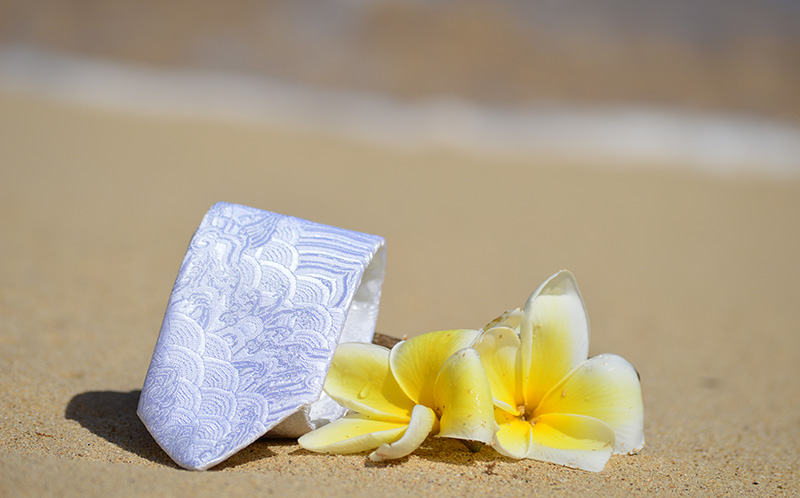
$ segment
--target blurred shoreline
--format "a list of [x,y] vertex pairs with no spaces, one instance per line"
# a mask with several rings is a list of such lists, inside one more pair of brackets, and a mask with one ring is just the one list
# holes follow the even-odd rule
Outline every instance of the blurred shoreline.
[[600,104],[582,105],[573,103],[506,106],[481,104],[451,97],[402,101],[393,96],[374,93],[328,89],[229,71],[160,68],[21,46],[0,46],[0,90],[35,94],[98,108],[168,117],[183,117],[265,124],[283,128],[314,131],[400,148],[442,147],[463,153],[499,156],[561,158],[623,168],[680,169],[721,176],[740,175],[779,179],[800,179],[800,119],[791,115],[781,119],[728,111],[710,112],[680,110],[669,107]]
[[0,46],[27,46],[152,67],[236,73],[332,90],[374,93],[412,102],[444,95],[481,105],[517,107],[552,102],[569,102],[579,106],[608,105],[642,105],[703,112],[742,112],[765,116],[800,115],[800,3],[784,0],[723,0],[651,2],[632,0],[442,0],[431,1],[405,0],[271,0],[186,3],[180,0],[54,0],[0,0]]

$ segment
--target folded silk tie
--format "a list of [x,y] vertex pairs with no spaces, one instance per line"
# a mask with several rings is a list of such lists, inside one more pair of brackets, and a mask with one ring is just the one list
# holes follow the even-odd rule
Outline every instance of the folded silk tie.
[[216,465],[265,434],[296,437],[343,415],[346,411],[321,391],[336,345],[341,341],[371,342],[374,332],[385,268],[385,244],[382,238],[238,205],[218,203],[208,211],[190,242],[171,295],[140,398],[138,414],[156,441],[176,463],[188,469],[202,470]]

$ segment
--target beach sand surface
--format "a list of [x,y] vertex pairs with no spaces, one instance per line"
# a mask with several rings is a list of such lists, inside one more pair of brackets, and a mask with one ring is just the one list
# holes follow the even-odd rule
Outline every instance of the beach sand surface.
[[[800,488],[800,312],[800,182],[708,175],[591,162],[569,163],[548,157],[510,158],[472,156],[448,149],[394,149],[312,133],[265,126],[137,115],[79,107],[32,95],[0,93],[0,414],[0,496],[337,496],[666,496],[797,496]],[[642,375],[647,445],[637,456],[613,456],[602,473],[589,473],[540,462],[505,459],[488,447],[473,455],[456,441],[431,438],[412,456],[384,464],[371,463],[365,455],[333,456],[308,453],[291,440],[262,439],[208,472],[180,470],[153,440],[134,413],[172,284],[189,240],[206,210],[217,201],[233,202],[387,237],[388,262],[378,331],[398,338],[444,328],[479,328],[502,311],[520,306],[545,278],[564,267],[576,274],[592,323],[591,355],[613,352],[631,361]]]

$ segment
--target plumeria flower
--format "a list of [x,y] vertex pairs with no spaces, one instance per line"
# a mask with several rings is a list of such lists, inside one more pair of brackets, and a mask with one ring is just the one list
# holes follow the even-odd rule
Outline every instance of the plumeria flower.
[[644,446],[642,397],[638,375],[630,363],[616,355],[604,354],[588,359],[589,329],[586,311],[573,275],[565,270],[551,277],[534,292],[523,308],[506,313],[488,325],[473,346],[478,351],[491,386],[495,408],[495,418],[499,426],[495,436],[494,448],[503,455],[515,458],[531,458],[591,471],[601,471],[612,453],[634,453]]
[[343,343],[337,348],[323,389],[336,401],[351,411],[348,415],[301,437],[298,443],[308,450],[325,453],[353,453],[375,449],[370,458],[375,461],[399,458],[410,454],[432,433],[447,437],[491,443],[496,428],[491,390],[477,352],[469,347],[480,333],[472,330],[451,330],[427,333],[399,343],[390,350],[378,345],[359,343]]

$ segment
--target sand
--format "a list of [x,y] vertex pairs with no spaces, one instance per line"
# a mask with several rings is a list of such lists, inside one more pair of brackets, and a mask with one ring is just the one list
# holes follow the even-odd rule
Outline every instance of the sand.
[[[197,496],[310,495],[349,496],[620,495],[798,496],[800,453],[800,313],[800,182],[740,177],[716,177],[541,158],[478,158],[443,149],[397,150],[315,134],[252,125],[164,119],[85,109],[36,97],[0,93],[0,466],[0,496]],[[172,284],[188,241],[208,206],[223,199],[387,237],[388,265],[378,331],[397,337],[443,328],[479,327],[500,312],[520,305],[541,281],[562,267],[576,274],[592,321],[591,354],[614,352],[630,360],[642,375],[647,445],[637,456],[613,456],[602,473],[588,473],[539,462],[507,460],[488,448],[472,455],[458,442],[431,438],[412,456],[386,464],[372,464],[363,455],[331,456],[308,453],[291,440],[260,440],[214,469],[200,473],[180,470],[159,448],[136,417],[135,408]]]

